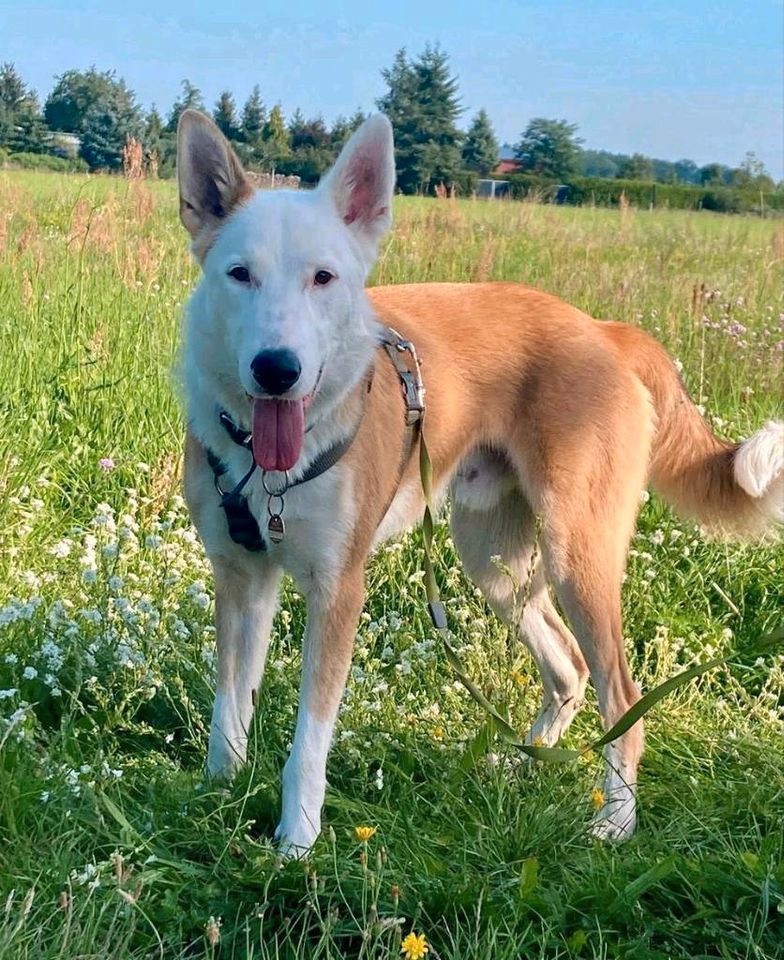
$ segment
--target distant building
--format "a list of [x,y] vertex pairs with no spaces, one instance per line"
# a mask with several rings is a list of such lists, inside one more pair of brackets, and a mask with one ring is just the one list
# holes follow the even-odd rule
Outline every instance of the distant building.
[[515,149],[507,144],[500,148],[499,153],[499,161],[492,173],[495,175],[504,175],[521,172],[521,163],[515,158]]
[[78,156],[81,144],[80,138],[74,134],[57,131],[53,131],[50,136],[50,141],[53,155],[71,159]]

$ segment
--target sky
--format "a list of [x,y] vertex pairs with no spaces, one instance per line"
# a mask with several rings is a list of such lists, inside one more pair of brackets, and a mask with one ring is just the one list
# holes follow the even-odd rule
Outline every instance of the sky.
[[154,102],[165,114],[179,92],[181,79],[187,77],[200,88],[209,107],[227,87],[241,105],[256,82],[268,107],[279,101],[288,116],[299,106],[307,116],[322,115],[328,123],[359,108],[370,111],[385,88],[380,72],[402,46],[415,56],[429,43],[442,45],[460,82],[464,126],[481,106],[487,109],[500,141],[516,142],[531,117],[564,118],[576,124],[586,147],[674,160],[687,157],[701,164],[715,160],[735,167],[749,150],[755,152],[776,179],[784,178],[784,8],[779,0],[664,0],[561,2],[557,0],[490,0],[469,4],[454,0],[400,0],[383,4],[357,0],[298,0],[294,3],[235,0],[161,0],[156,5],[142,0],[0,0],[0,60],[10,60],[44,100],[59,73],[72,68],[115,69],[147,108]]

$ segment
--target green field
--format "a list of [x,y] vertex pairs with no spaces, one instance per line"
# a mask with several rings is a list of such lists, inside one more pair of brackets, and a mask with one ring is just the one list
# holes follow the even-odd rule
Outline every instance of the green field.
[[[213,683],[212,589],[209,570],[178,495],[182,419],[173,370],[184,301],[196,278],[170,184],[0,171],[0,958],[394,958],[409,931],[426,934],[433,960],[603,957],[775,958],[784,954],[784,656],[732,655],[729,663],[661,703],[650,715],[640,782],[640,827],[623,847],[600,846],[587,832],[600,758],[565,766],[524,764],[497,743],[494,756],[466,749],[485,723],[481,711],[454,678],[423,615],[418,535],[382,549],[369,567],[369,594],[330,764],[324,831],[308,861],[280,863],[271,839],[278,812],[280,771],[294,729],[303,600],[288,585],[279,614],[247,769],[230,786],[206,781],[203,770]],[[784,227],[781,222],[700,214],[403,199],[372,282],[511,278],[542,287],[597,316],[639,324],[657,336],[681,362],[686,383],[722,435],[738,439],[780,412],[784,343]],[[710,544],[653,498],[643,506],[623,594],[630,660],[644,690],[710,654],[740,652],[782,622],[782,548]],[[439,566],[457,645],[482,689],[521,731],[535,714],[539,686],[530,660],[461,575],[446,528],[439,539]],[[600,731],[592,695],[566,741],[579,746]],[[358,824],[378,828],[365,844],[355,838]]]

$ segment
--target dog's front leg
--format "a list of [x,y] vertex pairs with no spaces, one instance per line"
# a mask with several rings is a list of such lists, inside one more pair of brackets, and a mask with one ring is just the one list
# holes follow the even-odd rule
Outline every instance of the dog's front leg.
[[265,559],[255,557],[232,564],[222,559],[213,561],[215,587],[217,650],[218,654],[216,695],[211,724],[207,765],[211,775],[228,776],[246,759],[248,733],[253,712],[254,696],[260,684],[266,658],[281,576],[281,570]]
[[283,797],[281,822],[276,832],[283,854],[301,856],[312,846],[320,831],[321,813],[326,787],[326,764],[339,706],[350,664],[357,623],[364,599],[364,570],[361,565],[344,572],[330,592],[315,587],[308,598],[308,619],[304,645],[300,703],[293,746],[283,771]]

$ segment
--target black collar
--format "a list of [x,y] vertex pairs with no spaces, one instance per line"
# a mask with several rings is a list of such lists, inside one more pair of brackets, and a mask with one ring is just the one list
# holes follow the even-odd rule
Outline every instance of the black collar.
[[[258,466],[253,460],[250,468],[237,485],[231,491],[224,491],[219,481],[228,472],[228,468],[212,450],[205,448],[208,462],[213,472],[215,486],[221,498],[220,505],[225,510],[230,538],[253,553],[266,551],[266,544],[261,535],[258,523],[249,507],[243,490]],[[365,404],[352,430],[346,435],[318,454],[299,479],[286,482],[285,491],[314,479],[326,472],[340,460],[353,444],[364,418]],[[227,412],[222,410],[219,414],[220,423],[232,441],[251,452],[252,434],[236,425]],[[374,369],[372,366],[366,382],[366,393],[371,391]]]

